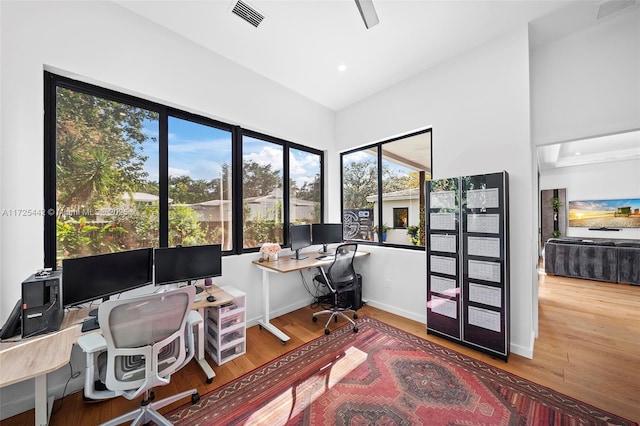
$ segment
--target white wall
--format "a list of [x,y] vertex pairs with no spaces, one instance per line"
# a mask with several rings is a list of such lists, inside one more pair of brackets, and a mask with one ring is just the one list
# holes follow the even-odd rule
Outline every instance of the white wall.
[[[578,200],[610,199],[623,198],[640,198],[640,159],[631,160],[560,168],[541,171],[540,176],[540,190],[546,189],[567,188],[567,201]],[[622,228],[616,232],[591,231],[587,228],[567,227],[567,236],[576,237],[626,239],[640,239],[640,228]]]
[[640,8],[632,12],[606,20],[590,28],[531,50],[531,61],[532,138],[535,146],[614,133],[640,128]]
[[[111,3],[91,2],[1,2],[2,8],[2,160],[2,209],[43,208],[43,68],[61,70],[65,74],[125,92],[130,93],[297,142],[332,152],[334,113],[250,71],[205,50]],[[41,217],[10,217],[2,216],[2,248],[5,255],[2,259],[2,320],[19,296],[20,282],[43,264],[43,221]]]
[[[220,56],[213,54],[110,2],[2,1],[0,5],[2,49],[1,53],[0,184],[2,209],[43,209],[43,70],[48,69],[65,75],[263,132],[328,152],[327,161],[338,175],[332,182],[340,181],[334,146],[334,112]],[[39,216],[25,217],[0,216],[0,283],[0,321],[4,321],[21,293],[21,281],[43,265],[43,218]],[[248,294],[248,319],[254,321],[261,313],[261,275],[257,268],[250,267],[250,262],[258,254],[224,258],[223,276],[218,283],[233,285]],[[310,302],[297,274],[279,277],[272,291],[272,306],[275,316]],[[2,417],[7,417],[33,407],[33,380],[0,390]],[[59,397],[70,372],[67,368],[50,375],[50,391]],[[329,209],[339,210],[339,196],[329,198]],[[75,371],[82,367],[82,359],[75,358]],[[76,381],[68,388],[67,393],[81,386]]]
[[[511,351],[532,357],[534,328],[533,323],[532,269],[534,265],[535,237],[532,178],[533,174],[529,122],[529,57],[527,28],[521,28],[450,61],[418,75],[338,112],[337,117],[337,149],[344,150],[429,126],[433,127],[433,179],[456,176],[508,171],[510,175],[511,243]],[[397,306],[407,311],[407,316],[426,318],[426,259],[424,254],[400,250],[388,255],[385,250],[385,264],[370,273],[369,281],[376,292],[368,293],[372,305],[395,305],[393,295],[402,294],[402,300],[412,302]]]

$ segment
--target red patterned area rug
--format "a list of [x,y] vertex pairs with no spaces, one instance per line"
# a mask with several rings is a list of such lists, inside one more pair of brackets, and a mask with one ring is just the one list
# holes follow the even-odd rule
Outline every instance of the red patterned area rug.
[[355,335],[347,325],[300,347],[273,361],[202,397],[198,404],[182,406],[167,416],[175,425],[203,426],[218,425],[432,425],[638,425],[501,370],[368,317],[358,319],[359,332]]

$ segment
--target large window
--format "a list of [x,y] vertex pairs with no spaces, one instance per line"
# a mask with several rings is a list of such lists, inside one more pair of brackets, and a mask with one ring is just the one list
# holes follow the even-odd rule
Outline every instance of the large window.
[[378,231],[378,226],[374,220],[374,209],[378,191],[378,174],[377,147],[361,150],[342,155],[342,203],[344,238],[348,240],[373,241],[375,237],[383,238]]
[[233,234],[232,219],[232,132],[196,122],[169,116],[168,123],[168,188],[169,246],[181,245],[186,246],[204,244],[221,244],[223,249],[227,251],[232,249]]
[[242,247],[246,249],[258,247],[265,242],[276,242],[283,245],[288,245],[288,235],[289,225],[320,222],[322,217],[322,194],[321,189],[322,171],[322,152],[253,132],[242,131],[242,212],[243,234]]
[[425,182],[431,178],[431,130],[416,133],[344,153],[342,155],[342,180],[343,220],[345,224],[345,238],[397,246],[413,246],[424,247],[425,233]]
[[278,242],[286,246],[289,223],[319,221],[322,216],[322,152],[166,106],[45,72],[45,209],[45,267],[53,267],[66,258],[152,246],[156,247],[221,243],[225,254],[256,250],[263,242]]
[[271,242],[284,244],[283,225],[285,218],[283,183],[283,146],[257,138],[244,135],[242,147],[243,187],[243,248],[257,247],[264,242]]
[[157,184],[159,151],[157,138],[158,130],[158,113],[147,109],[58,86],[55,91],[55,183],[55,215],[51,215],[55,221],[56,241],[55,251],[57,259],[157,245],[158,239],[158,201]]
[[322,163],[320,154],[299,149],[291,148],[289,151],[289,172],[290,224],[319,223],[322,221],[321,206],[321,179],[320,181]]

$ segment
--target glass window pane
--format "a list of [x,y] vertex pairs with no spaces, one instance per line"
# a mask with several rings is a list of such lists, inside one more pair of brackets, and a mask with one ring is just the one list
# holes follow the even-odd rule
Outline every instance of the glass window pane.
[[311,223],[319,223],[321,220],[321,215],[320,204],[321,200],[320,185],[320,175],[321,159],[319,155],[301,150],[291,148],[289,152],[290,200],[290,220],[291,224]]
[[223,250],[232,250],[232,145],[231,132],[213,127],[170,116],[168,122],[169,136],[168,140],[169,212],[169,246],[181,245],[186,246],[205,244],[221,244]]
[[378,183],[377,148],[372,148],[342,155],[343,212],[344,238],[350,240],[374,241],[378,237],[377,220],[376,222],[377,213],[376,209],[378,194],[377,187]]
[[391,142],[382,144],[382,182],[383,192],[382,197],[383,223],[390,223],[385,242],[391,244],[424,246],[424,183],[430,176],[430,131]]
[[243,171],[242,191],[243,195],[243,248],[249,248],[258,247],[266,242],[271,242],[283,244],[283,224],[284,216],[283,193],[283,147],[279,145],[244,135],[242,139]]
[[56,88],[56,257],[58,263],[65,258],[158,245],[158,199],[157,195],[158,159],[158,113],[61,87]]

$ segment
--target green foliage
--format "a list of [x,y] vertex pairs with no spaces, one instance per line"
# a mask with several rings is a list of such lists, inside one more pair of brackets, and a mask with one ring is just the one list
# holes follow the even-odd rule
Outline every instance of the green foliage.
[[412,236],[416,236],[418,234],[419,230],[419,226],[412,225],[407,227],[407,234]]
[[97,209],[101,207],[118,205],[122,194],[135,191],[144,184],[147,176],[142,167],[147,158],[142,151],[142,144],[149,140],[143,131],[143,123],[147,120],[157,120],[157,113],[75,91],[58,87],[57,91],[56,128],[56,159],[57,199],[59,211],[67,209]]
[[374,205],[366,200],[368,196],[377,194],[377,167],[374,160],[367,161],[353,162],[345,166],[343,170],[343,209],[370,208]]
[[169,246],[179,245],[188,246],[197,245],[206,243],[206,234],[199,225],[197,213],[191,208],[187,206],[174,206],[169,211],[169,221],[170,225],[169,234]]
[[169,176],[169,196],[174,204],[191,204],[203,202],[213,199],[212,192],[212,183],[202,179],[198,180],[194,180],[188,176],[179,176],[175,177]]
[[57,221],[58,258],[63,258],[74,257],[93,254],[111,252],[120,249],[119,239],[127,233],[126,229],[118,225],[114,222],[109,222],[105,223],[101,226],[89,223],[86,217],[79,217],[81,219],[67,218]]
[[560,198],[554,197],[551,201],[552,209],[557,212],[562,205],[562,204],[559,199]]
[[557,230],[554,230],[553,232],[552,230],[552,236],[555,238],[559,238],[562,234],[561,235],[561,231]]
[[271,170],[272,166],[271,164],[262,165],[250,160],[243,163],[243,197],[245,198],[265,196],[273,192],[275,188],[282,188],[282,181],[279,170]]

